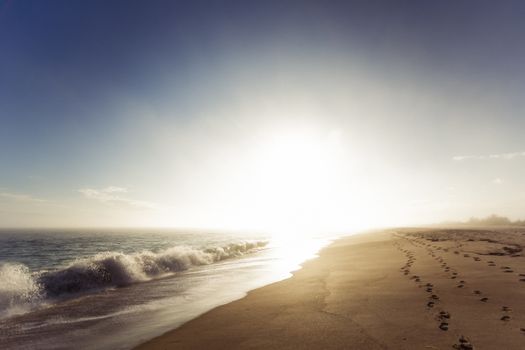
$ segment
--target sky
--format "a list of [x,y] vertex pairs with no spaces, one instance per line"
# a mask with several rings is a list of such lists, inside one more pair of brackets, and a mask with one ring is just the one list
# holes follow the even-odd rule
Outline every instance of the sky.
[[0,227],[195,227],[225,229],[296,230],[339,230],[392,225],[413,225],[496,214],[525,219],[525,165],[524,118],[525,58],[525,3],[518,1],[159,1],[0,0]]

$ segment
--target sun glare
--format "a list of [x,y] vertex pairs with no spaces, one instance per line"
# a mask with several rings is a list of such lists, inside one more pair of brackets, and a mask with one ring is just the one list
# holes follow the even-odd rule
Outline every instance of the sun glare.
[[266,229],[276,235],[291,237],[315,232],[321,229],[335,212],[339,201],[336,189],[341,186],[341,134],[338,130],[322,133],[316,130],[302,129],[276,132],[263,140],[258,154],[256,199],[261,212],[266,213]]

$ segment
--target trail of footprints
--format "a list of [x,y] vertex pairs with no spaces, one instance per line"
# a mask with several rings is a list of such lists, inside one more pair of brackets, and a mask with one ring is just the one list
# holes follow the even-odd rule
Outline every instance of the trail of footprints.
[[[419,287],[423,287],[428,294],[428,298],[426,304],[427,309],[430,310],[435,308],[440,299],[434,289],[434,285],[430,282],[424,283],[420,275],[411,274],[411,268],[416,260],[414,250],[403,248],[399,241],[395,241],[393,245],[404,254],[407,259],[406,263],[400,269],[405,276],[417,283]],[[447,264],[445,260],[442,256],[438,255],[437,251],[449,252],[449,248],[443,248],[431,243],[427,240],[423,238],[409,238],[405,236],[398,235],[397,237],[402,239],[407,243],[415,247],[424,248],[427,252],[440,266],[444,272],[449,274],[450,279],[457,279],[459,275],[457,271]],[[439,330],[446,331],[449,329],[449,323],[452,318],[450,313],[444,310],[439,310],[434,318],[437,320]],[[454,344],[452,348],[465,350],[474,348],[470,341],[463,335],[458,339],[458,343]],[[504,322],[510,321],[512,309],[507,306],[502,306],[501,309],[502,314],[500,320]],[[485,303],[489,301],[489,297],[484,296],[481,290],[474,290],[473,295],[479,297],[479,301]],[[499,268],[505,273],[514,273],[513,269],[508,266],[503,266]],[[464,280],[459,280],[456,285],[457,288],[465,288],[468,283]],[[456,250],[452,251],[455,255],[460,255],[461,244],[456,241]],[[519,273],[519,282],[525,282],[525,274]],[[495,267],[498,265],[493,261],[487,261],[488,266]],[[474,256],[472,258],[475,262],[482,262],[481,258]],[[471,258],[469,253],[464,253],[463,258]],[[521,327],[520,330],[525,335],[525,327]]]

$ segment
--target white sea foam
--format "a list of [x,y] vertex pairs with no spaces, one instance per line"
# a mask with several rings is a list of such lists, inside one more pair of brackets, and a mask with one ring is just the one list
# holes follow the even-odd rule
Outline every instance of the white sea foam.
[[243,242],[220,247],[201,250],[183,246],[175,246],[159,252],[144,251],[139,253],[127,254],[120,252],[108,252],[100,253],[90,257],[76,260],[65,268],[31,274],[25,265],[14,263],[5,263],[0,266],[0,315],[4,317],[19,313],[23,313],[40,301],[50,298],[78,293],[84,293],[114,287],[118,287],[149,280],[182,271],[194,266],[205,265],[253,252],[266,246],[266,242]]
[[31,306],[39,302],[41,298],[40,287],[25,265],[14,263],[0,263],[0,316],[5,317],[23,313],[29,310]]

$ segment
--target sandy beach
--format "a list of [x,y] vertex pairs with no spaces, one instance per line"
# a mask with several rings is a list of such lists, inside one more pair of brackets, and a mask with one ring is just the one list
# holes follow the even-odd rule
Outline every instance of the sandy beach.
[[525,342],[525,265],[521,250],[524,240],[525,230],[511,229],[406,229],[368,233],[342,239],[321,251],[319,258],[309,261],[289,279],[250,292],[245,298],[215,309],[162,336],[149,341],[136,348],[141,350],[156,349],[296,349],[300,348],[321,349],[522,349]]

